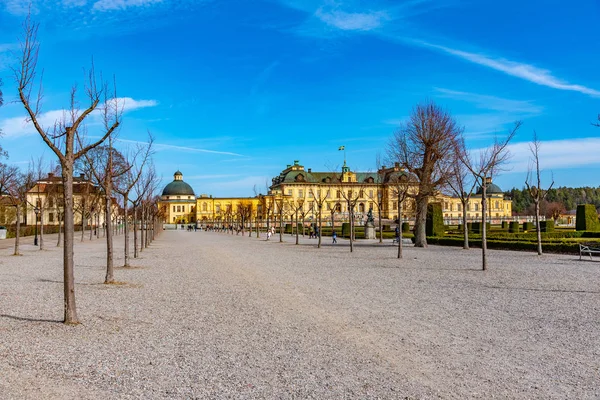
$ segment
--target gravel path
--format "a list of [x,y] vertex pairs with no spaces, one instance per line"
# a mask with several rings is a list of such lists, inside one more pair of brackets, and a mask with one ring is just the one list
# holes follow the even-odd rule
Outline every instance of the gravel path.
[[[133,262],[135,268],[116,270],[117,285],[103,285],[105,248],[103,240],[76,242],[76,297],[81,326],[67,327],[59,322],[62,317],[62,249],[52,246],[41,252],[28,244],[22,246],[23,257],[10,256],[10,249],[0,250],[0,399],[201,399],[208,398],[263,399],[371,399],[557,398],[600,399],[600,262],[579,261],[577,257],[490,250],[489,271],[479,271],[480,251],[433,246],[427,249],[405,248],[404,260],[395,259],[396,250],[389,243],[361,242],[351,254],[345,240],[334,246],[325,237],[323,249],[316,249],[316,240],[303,239],[300,246],[293,245],[295,238],[285,235],[285,242],[206,232],[166,231]],[[122,236],[117,236],[117,266],[122,262]]]

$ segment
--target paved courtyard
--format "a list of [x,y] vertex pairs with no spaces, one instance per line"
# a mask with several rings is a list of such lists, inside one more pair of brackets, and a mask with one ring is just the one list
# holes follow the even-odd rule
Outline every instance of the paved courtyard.
[[[375,242],[360,242],[352,254],[344,240],[334,247],[326,237],[322,249],[316,249],[316,240],[304,238],[298,247],[289,234],[281,244],[276,235],[271,241],[213,232],[166,231],[132,263],[135,268],[115,270],[119,285],[103,285],[105,248],[103,240],[76,242],[76,297],[81,326],[67,327],[59,322],[62,317],[62,251],[50,237],[43,252],[24,242],[22,257],[10,256],[12,249],[0,249],[0,399],[203,399],[207,398],[264,399],[436,399],[493,398],[600,399],[600,262],[580,261],[574,256],[490,251],[489,271],[480,272],[480,251],[432,246],[427,249],[405,248],[404,259],[398,260],[389,240],[383,246]],[[122,236],[117,236],[117,265],[122,264]]]

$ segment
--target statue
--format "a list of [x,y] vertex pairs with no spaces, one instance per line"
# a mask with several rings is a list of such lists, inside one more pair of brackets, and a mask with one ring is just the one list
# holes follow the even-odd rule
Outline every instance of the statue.
[[373,210],[371,206],[367,214],[367,224],[373,224],[374,222],[373,214]]

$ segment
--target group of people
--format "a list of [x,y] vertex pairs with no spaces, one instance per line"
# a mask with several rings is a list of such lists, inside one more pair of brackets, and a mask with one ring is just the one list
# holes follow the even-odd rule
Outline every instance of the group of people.
[[275,235],[275,227],[270,227],[269,229],[268,227],[267,234],[267,239],[268,241],[271,237],[271,236]]

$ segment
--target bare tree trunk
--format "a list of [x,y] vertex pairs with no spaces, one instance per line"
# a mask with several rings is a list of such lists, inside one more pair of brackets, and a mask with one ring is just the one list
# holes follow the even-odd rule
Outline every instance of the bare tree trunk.
[[62,216],[60,212],[61,211],[57,209],[57,214],[59,226],[58,227],[58,234],[57,245],[55,246],[59,247],[61,242],[61,236],[62,220]]
[[415,247],[427,247],[426,234],[426,218],[427,212],[428,200],[427,196],[421,197],[418,196],[416,200],[416,208],[417,208],[415,224]]
[[462,214],[463,228],[463,232],[464,240],[463,249],[468,250],[469,248],[469,236],[467,224],[467,215],[466,211],[467,201],[463,201],[462,204],[463,213]]
[[398,208],[399,212],[398,217],[399,226],[398,247],[398,251],[397,258],[402,260],[403,256],[403,245],[402,240],[403,236],[402,227],[402,214],[403,210],[402,205],[402,201],[398,201]]
[[322,208],[323,207],[319,206],[318,219],[318,230],[319,228],[318,237],[318,248],[321,248],[322,223]]
[[125,218],[124,223],[124,232],[125,236],[124,241],[124,267],[129,267],[129,237],[128,214],[128,196],[126,195],[125,194],[124,199]]
[[353,242],[354,244],[353,235],[354,224],[353,221],[353,208],[351,204],[349,204],[349,209],[350,219],[349,217],[350,223],[350,252],[353,252]]
[[106,221],[106,225],[107,259],[107,266],[105,279],[104,283],[107,284],[114,283],[113,252],[113,238],[111,212],[111,207],[110,186],[111,185],[107,184],[106,188],[108,193],[105,196],[106,212],[105,217]]
[[137,207],[134,203],[133,209],[134,208],[133,228],[134,244],[134,258],[138,258],[138,250],[137,246],[138,242],[137,227],[138,220],[137,219]]
[[486,271],[487,267],[487,261],[486,257],[487,249],[487,228],[486,224],[487,214],[487,189],[485,184],[482,184],[482,226],[482,242],[481,247],[482,245],[482,270]]
[[[62,174],[64,190],[64,222],[65,226],[64,239],[64,270],[64,323],[73,325],[79,323],[76,311],[75,295],[74,290],[74,254],[73,250],[74,234],[73,193],[73,172],[72,168],[73,162],[72,158],[62,165]],[[72,153],[67,155],[72,157]]]
[[[144,231],[145,217],[144,206],[142,205],[140,212],[141,217],[140,234],[140,245],[139,249],[141,253],[142,252],[144,248]],[[176,227],[177,229],[177,224]]]
[[381,206],[379,206],[378,220],[379,224],[379,243],[381,243],[383,242],[382,219],[382,213]]
[[296,211],[295,215],[296,219],[295,223],[296,227],[296,240],[295,244],[298,245],[299,243],[299,239],[298,222],[298,211]]
[[84,240],[85,224],[85,208],[86,207],[82,206],[81,217],[81,242],[85,241]]
[[283,242],[283,211],[281,208],[280,213],[279,230],[280,242]]
[[540,216],[540,206],[539,201],[540,200],[536,199],[534,200],[535,212],[536,225],[537,243],[537,249],[538,255],[542,255],[542,241],[541,237]]
[[44,246],[43,233],[44,222],[43,215],[44,213],[43,206],[40,213],[40,223],[39,242],[39,250],[43,250],[44,249],[43,244]]
[[15,243],[13,256],[14,255],[16,256],[21,254],[19,252],[20,238],[20,224],[21,212],[20,205],[18,204],[14,207],[16,207],[16,222]]
[[91,241],[93,238],[93,231],[94,231],[93,227],[94,223],[93,219],[94,219],[93,215],[90,210],[89,219],[89,240]]

